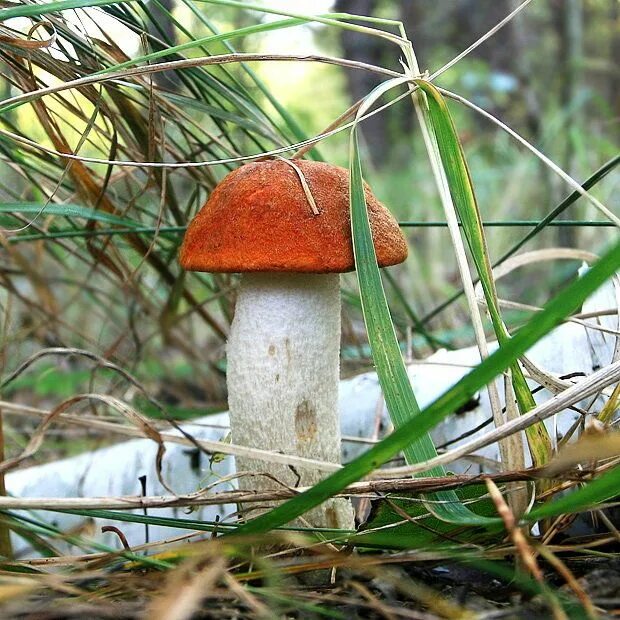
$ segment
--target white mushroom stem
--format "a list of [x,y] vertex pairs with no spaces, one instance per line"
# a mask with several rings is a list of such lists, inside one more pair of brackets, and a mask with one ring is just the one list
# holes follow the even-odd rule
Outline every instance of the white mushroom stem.
[[[228,343],[227,355],[228,365],[227,378],[232,440],[237,444],[338,463],[340,462],[341,442],[338,408],[340,321],[339,274],[260,273],[243,275]],[[287,486],[310,486],[325,477],[325,473],[305,468],[295,468],[253,459],[237,458],[237,471],[266,473]],[[347,499],[337,499],[326,502],[304,516],[315,527],[353,528],[353,508]],[[263,490],[276,488],[278,483],[266,476],[252,476],[239,480],[241,488]]]

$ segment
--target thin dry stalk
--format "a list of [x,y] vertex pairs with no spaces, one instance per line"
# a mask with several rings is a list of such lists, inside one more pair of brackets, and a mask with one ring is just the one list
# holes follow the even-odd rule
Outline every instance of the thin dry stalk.
[[568,617],[557,600],[544,588],[545,584],[544,576],[536,561],[535,553],[528,542],[521,527],[518,527],[515,517],[495,483],[489,479],[485,479],[487,489],[499,515],[503,522],[507,532],[514,545],[516,552],[525,570],[542,586],[545,597],[551,608],[555,620],[567,620]]
[[[244,503],[257,503],[269,501],[290,499],[311,487],[286,488],[279,484],[275,489],[259,492],[238,490],[232,491],[212,492],[216,486],[228,482],[240,474],[234,474],[192,494],[144,496],[140,495],[109,497],[71,497],[57,498],[35,497],[8,497],[0,498],[0,510],[34,510],[38,509],[67,510],[77,509],[84,510],[106,509],[115,510],[132,510],[144,508],[184,507]],[[389,494],[396,500],[399,494],[424,494],[442,490],[458,489],[473,485],[478,485],[488,478],[498,483],[513,483],[540,480],[544,473],[545,469],[531,469],[521,471],[493,474],[467,475],[452,475],[444,477],[434,477],[373,480],[353,483],[336,496],[358,496],[368,500],[379,499]],[[566,489],[592,477],[598,470],[580,469],[563,473],[564,479],[569,481],[559,489]],[[550,492],[558,492],[557,486]]]
[[565,580],[567,584],[573,592],[582,605],[587,617],[591,620],[595,620],[600,617],[598,612],[591,599],[581,585],[579,581],[562,560],[545,545],[537,545],[536,552],[540,554]]

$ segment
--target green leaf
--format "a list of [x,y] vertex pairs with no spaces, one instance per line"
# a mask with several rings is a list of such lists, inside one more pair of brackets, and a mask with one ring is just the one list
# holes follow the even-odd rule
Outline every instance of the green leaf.
[[109,228],[92,230],[83,228],[75,230],[51,230],[41,233],[26,234],[22,233],[9,237],[9,243],[14,244],[45,239],[49,240],[65,238],[88,238],[102,236],[110,236],[142,233],[146,233],[152,236],[156,234],[161,241],[161,237],[172,238],[177,238],[186,231],[186,226],[138,226],[128,228]]

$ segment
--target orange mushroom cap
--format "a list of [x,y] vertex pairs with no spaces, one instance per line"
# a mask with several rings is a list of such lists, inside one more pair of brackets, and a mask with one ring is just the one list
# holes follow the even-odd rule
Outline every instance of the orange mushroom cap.
[[[346,169],[325,163],[309,161],[295,161],[306,181],[319,213],[314,213],[297,173],[292,166],[280,159],[247,164],[228,174],[216,188],[189,226],[180,251],[180,263],[185,270],[213,272],[293,272],[316,273],[346,272],[355,269],[352,244],[349,206],[349,175]],[[408,255],[407,245],[395,219],[372,193],[369,187],[365,185],[365,194],[372,234],[379,267],[402,263]]]

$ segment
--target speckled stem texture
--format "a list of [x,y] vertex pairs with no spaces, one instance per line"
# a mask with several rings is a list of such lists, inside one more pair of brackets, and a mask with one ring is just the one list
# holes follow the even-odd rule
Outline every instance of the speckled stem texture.
[[[337,405],[339,373],[340,315],[339,274],[258,273],[243,275],[228,344],[228,365],[227,378],[232,439],[237,444],[333,462],[340,462],[341,439]],[[252,459],[237,458],[237,471],[265,472],[288,486],[311,486],[326,474],[306,468],[292,469],[286,466]],[[313,526],[351,529],[354,525],[352,506],[347,499],[330,500],[306,515],[305,519]],[[253,476],[240,479],[240,488],[263,490],[277,488],[277,483],[264,476]]]

